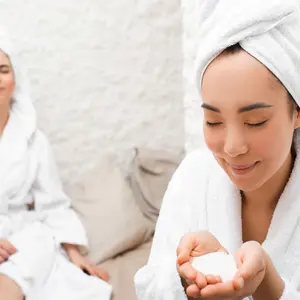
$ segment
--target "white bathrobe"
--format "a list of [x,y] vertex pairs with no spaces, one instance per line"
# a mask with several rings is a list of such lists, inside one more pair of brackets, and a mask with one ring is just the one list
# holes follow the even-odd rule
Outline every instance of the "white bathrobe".
[[[170,183],[164,199],[159,217],[149,260],[146,266],[139,270],[135,277],[135,285],[139,300],[187,300],[176,268],[176,249],[182,236],[189,232],[193,232],[201,230],[208,230],[216,237],[227,250],[233,253],[242,245],[241,214],[241,198],[239,190],[235,187],[208,150],[198,150],[188,155],[184,160],[174,175]],[[291,177],[277,205],[270,228],[263,246],[270,256],[279,273],[285,281],[285,287],[284,294],[281,299],[300,300],[300,173],[300,142],[296,141],[298,155],[295,164]]]
[[[210,153],[206,151],[197,151],[187,156],[173,177],[164,199],[148,264],[137,273],[135,277],[136,288],[139,300],[182,300],[187,299],[176,270],[176,249],[181,237],[190,231],[210,230],[231,253],[237,250],[242,244],[241,215],[241,200],[240,193],[233,185],[227,176],[218,165]],[[199,49],[196,62],[196,84],[201,98],[201,87],[204,72],[212,60],[226,48],[239,42],[243,48],[266,66],[277,76],[300,106],[300,4],[298,0],[200,0],[199,4],[201,15],[199,21],[200,30],[199,35]],[[298,155],[291,178],[278,203],[266,240],[263,245],[285,282],[285,290],[281,299],[292,300],[300,300],[300,226],[299,222],[300,210],[300,142],[296,141]]]
[[[88,247],[86,234],[82,225],[70,205],[70,201],[63,191],[49,144],[44,134],[36,128],[36,118],[35,111],[29,97],[28,90],[16,59],[10,47],[3,43],[3,37],[0,41],[0,49],[9,55],[13,67],[16,86],[14,91],[9,120],[0,139],[0,238],[9,240],[16,248],[17,252],[9,257],[7,261],[0,264],[0,273],[4,274],[14,280],[21,288],[27,300],[109,300],[111,293],[111,286],[101,279],[87,275],[69,261],[60,243],[76,244],[84,248]],[[29,209],[34,203],[34,208]]]

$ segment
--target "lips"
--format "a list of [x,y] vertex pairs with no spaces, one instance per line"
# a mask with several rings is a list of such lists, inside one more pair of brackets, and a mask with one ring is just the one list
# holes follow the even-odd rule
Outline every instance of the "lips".
[[231,168],[238,170],[244,170],[254,167],[256,163],[251,163],[253,164],[237,165],[231,165]]
[[231,169],[233,174],[240,176],[241,175],[245,175],[251,172],[258,164],[258,162],[256,162],[251,164],[235,165],[229,165]]

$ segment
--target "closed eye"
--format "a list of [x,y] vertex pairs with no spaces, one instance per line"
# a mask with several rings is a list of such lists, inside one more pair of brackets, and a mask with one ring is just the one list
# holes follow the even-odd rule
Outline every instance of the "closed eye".
[[258,127],[263,125],[267,123],[268,121],[269,120],[265,120],[265,121],[257,123],[246,123],[247,126],[254,127]]
[[[262,126],[268,122],[268,120],[265,120],[265,121],[257,123],[246,123],[247,126],[252,127],[257,127]],[[206,125],[210,127],[214,127],[222,124],[222,122],[208,122],[207,120]]]
[[0,65],[0,72],[6,74],[10,72],[10,70],[9,66],[5,65]]
[[223,124],[220,122],[208,122],[207,120],[206,124],[207,126],[212,127]]

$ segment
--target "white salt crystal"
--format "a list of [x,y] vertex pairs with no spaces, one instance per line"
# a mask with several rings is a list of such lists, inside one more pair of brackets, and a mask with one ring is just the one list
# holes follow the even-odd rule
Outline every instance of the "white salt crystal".
[[225,253],[221,252],[212,253],[197,257],[193,258],[192,265],[195,270],[205,275],[209,275],[220,276],[223,282],[229,281],[233,279],[237,271],[237,266],[234,257]]

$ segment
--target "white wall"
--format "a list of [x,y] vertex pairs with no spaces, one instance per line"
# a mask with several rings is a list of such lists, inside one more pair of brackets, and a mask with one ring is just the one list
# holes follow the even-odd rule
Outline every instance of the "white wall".
[[199,41],[198,26],[201,21],[199,18],[199,10],[197,4],[200,0],[182,0],[183,22],[183,54],[184,58],[183,67],[184,97],[185,121],[185,147],[188,152],[198,148],[206,147],[203,136],[203,114],[200,105],[200,99],[196,90],[195,80],[194,63],[196,57],[197,51],[201,51],[201,41]]
[[17,45],[23,49],[22,57],[30,71],[30,78],[40,126],[48,135],[53,146],[63,180],[71,181],[81,177],[83,173],[99,160],[101,155],[107,151],[115,153],[119,162],[124,163],[130,159],[132,146],[139,145],[167,149],[179,152],[183,148],[184,142],[182,74],[182,56],[181,37],[182,33],[180,0],[87,0],[83,1],[63,0],[27,0],[6,0],[0,2],[0,25],[9,28]]

